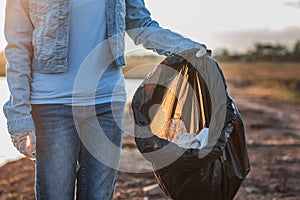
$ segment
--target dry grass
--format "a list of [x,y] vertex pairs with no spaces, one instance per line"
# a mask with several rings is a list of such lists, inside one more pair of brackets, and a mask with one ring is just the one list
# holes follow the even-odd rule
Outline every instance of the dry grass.
[[6,60],[4,54],[4,52],[2,51],[0,51],[0,76],[5,76],[6,75],[5,68],[6,64]]
[[157,57],[151,56],[147,56],[149,57],[126,57],[126,67],[123,68],[123,72],[126,78],[131,78],[135,79],[139,78],[142,79],[150,73],[155,67],[159,65],[159,63],[166,57],[162,57],[158,56]]
[[227,81],[233,90],[237,90],[240,95],[244,95],[253,98],[261,98],[267,100],[289,102],[300,102],[300,63],[267,63],[263,62],[255,63],[242,63],[222,63],[220,64],[225,74]]
[[[253,98],[262,98],[267,100],[289,102],[300,102],[300,63],[288,63],[260,62],[254,63],[232,62],[219,63],[224,72],[226,79],[230,86],[229,90],[236,90],[240,95],[244,95]],[[126,60],[127,66],[123,68],[123,72],[126,78],[138,78],[142,79],[154,69],[165,57],[150,57],[127,57]],[[5,65],[6,61],[3,52],[0,52],[0,76],[5,76]]]
[[[247,97],[257,99],[262,99],[274,101],[291,102],[300,102],[300,63],[295,63],[263,62],[249,63],[243,62],[220,62],[220,66],[224,72],[227,82],[229,85],[229,90]],[[129,57],[127,60],[127,67],[123,69],[126,78],[143,78],[153,70],[163,59],[163,57],[145,57],[147,58],[139,57]]]

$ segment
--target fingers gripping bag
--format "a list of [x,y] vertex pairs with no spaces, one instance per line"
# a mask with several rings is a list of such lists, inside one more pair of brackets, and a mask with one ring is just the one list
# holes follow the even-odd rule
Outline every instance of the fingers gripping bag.
[[168,57],[150,73],[136,91],[132,101],[132,106],[135,123],[134,131],[136,144],[139,150],[146,159],[152,163],[155,176],[161,188],[169,198],[177,200],[210,199],[218,199],[222,200],[233,199],[242,182],[250,171],[250,166],[245,138],[243,122],[240,112],[233,100],[228,94],[225,79],[221,69],[216,61],[207,54],[199,58],[195,57],[197,50],[193,49],[178,55],[172,55]]

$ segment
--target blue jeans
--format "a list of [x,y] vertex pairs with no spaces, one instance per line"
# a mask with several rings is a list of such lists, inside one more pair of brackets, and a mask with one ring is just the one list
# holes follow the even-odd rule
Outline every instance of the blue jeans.
[[91,199],[104,200],[113,198],[114,186],[116,181],[119,164],[123,133],[124,117],[124,104],[122,101],[91,106],[80,106],[74,107],[60,104],[32,105],[32,114],[36,128],[37,140],[36,163],[36,193],[37,199],[64,200],[74,200],[75,187],[77,199]]

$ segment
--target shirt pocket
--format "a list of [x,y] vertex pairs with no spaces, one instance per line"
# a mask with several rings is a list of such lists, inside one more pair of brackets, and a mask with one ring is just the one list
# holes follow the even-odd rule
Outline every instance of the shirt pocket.
[[44,37],[43,37],[45,29],[46,21],[46,19],[49,14],[49,6],[50,8],[49,0],[30,0],[29,2],[28,0],[30,18],[34,27],[34,29],[32,37],[32,41],[34,52],[34,59],[37,59],[36,55],[40,55],[40,57],[44,57],[41,51],[42,49]]
[[45,19],[48,13],[50,5],[50,0],[32,0],[28,1],[30,17],[32,22],[34,26],[35,27],[42,26],[45,21]]

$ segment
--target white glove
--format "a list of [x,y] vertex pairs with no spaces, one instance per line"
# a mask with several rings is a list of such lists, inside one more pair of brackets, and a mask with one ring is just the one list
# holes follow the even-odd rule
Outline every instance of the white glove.
[[200,58],[200,57],[204,56],[207,52],[205,48],[201,46],[197,52],[196,55],[196,57]]
[[10,135],[13,143],[19,152],[23,154],[30,159],[34,160],[35,159],[36,145],[36,136],[35,131],[30,130],[32,131],[27,131],[18,133],[14,133]]

